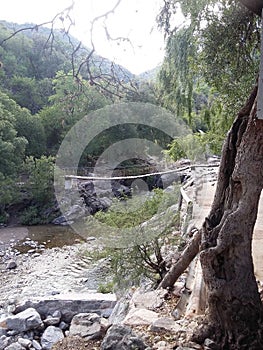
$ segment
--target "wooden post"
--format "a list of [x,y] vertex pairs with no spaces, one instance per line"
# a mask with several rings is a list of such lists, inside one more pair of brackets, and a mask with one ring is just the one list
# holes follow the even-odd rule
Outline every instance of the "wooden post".
[[257,118],[259,119],[263,119],[263,11],[262,9],[261,16],[261,40],[260,59],[260,69],[258,86],[258,90],[257,109]]

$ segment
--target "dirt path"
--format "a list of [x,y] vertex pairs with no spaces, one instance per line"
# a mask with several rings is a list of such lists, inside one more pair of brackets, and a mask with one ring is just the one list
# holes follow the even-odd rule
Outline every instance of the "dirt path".
[[[262,193],[260,200],[257,220],[254,231],[252,246],[252,250],[254,265],[255,274],[257,279],[263,282],[263,195]],[[208,182],[203,185],[202,189],[198,192],[197,197],[197,203],[194,207],[194,216],[193,221],[196,227],[201,227],[205,217],[208,215],[213,200],[216,187],[216,182]]]
[[258,214],[254,232],[253,240],[252,245],[252,249],[254,264],[254,268],[256,277],[259,281],[263,282],[263,193],[261,193],[261,196],[259,206]]

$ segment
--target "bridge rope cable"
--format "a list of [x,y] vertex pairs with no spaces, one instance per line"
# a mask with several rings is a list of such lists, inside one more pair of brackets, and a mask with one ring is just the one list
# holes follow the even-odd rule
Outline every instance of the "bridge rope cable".
[[188,166],[180,168],[157,172],[150,173],[138,175],[120,176],[107,177],[95,176],[88,176],[68,175],[64,175],[65,180],[75,180],[73,179],[80,180],[103,180],[107,181],[116,180],[135,179],[139,179],[152,176],[169,174],[174,173],[179,173],[188,170],[196,168],[209,168],[216,167],[219,165],[217,164],[196,164],[194,165]]

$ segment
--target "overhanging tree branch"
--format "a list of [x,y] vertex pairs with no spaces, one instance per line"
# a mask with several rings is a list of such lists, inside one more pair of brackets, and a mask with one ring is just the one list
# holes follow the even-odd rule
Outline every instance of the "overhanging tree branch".
[[72,4],[54,16],[52,20],[40,24],[27,26],[16,30],[1,41],[0,46],[2,46],[18,34],[25,31],[33,31],[38,32],[40,27],[50,26],[50,31],[43,49],[49,48],[52,52],[56,35],[56,24],[58,20],[63,25],[62,32],[69,42],[71,49],[70,56],[72,76],[80,83],[82,78],[89,81],[90,85],[94,85],[99,91],[106,94],[106,96],[120,99],[126,96],[127,92],[135,95],[139,95],[137,87],[133,80],[125,71],[122,67],[114,63],[110,65],[102,65],[107,61],[103,58],[96,55],[96,51],[94,39],[94,27],[99,20],[104,19],[104,29],[108,40],[121,42],[126,41],[130,42],[128,38],[118,37],[120,38],[112,38],[106,25],[106,21],[109,16],[112,15],[120,4],[122,0],[118,0],[112,9],[94,18],[91,23],[90,31],[91,49],[86,49],[80,41],[73,40],[70,34],[70,29],[75,23],[71,16],[71,13],[74,7],[74,0],[72,0]]

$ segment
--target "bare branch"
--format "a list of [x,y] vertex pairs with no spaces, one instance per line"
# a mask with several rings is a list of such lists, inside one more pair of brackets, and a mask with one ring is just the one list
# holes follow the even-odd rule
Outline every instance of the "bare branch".
[[51,25],[52,26],[51,31],[52,33],[54,28],[54,24],[58,18],[60,20],[66,16],[69,16],[70,11],[71,11],[74,6],[74,0],[72,0],[72,4],[68,7],[63,10],[54,16],[52,20],[44,22],[40,24],[35,25],[22,28],[19,29],[14,31],[13,33],[6,38],[4,39],[0,42],[0,46],[1,46],[6,42],[18,34],[24,31],[28,31],[29,30],[34,31],[35,29],[36,33],[40,27],[45,27],[43,26]]
[[134,94],[139,94],[136,86],[130,77],[123,68],[113,62],[107,72],[103,66],[105,59],[95,56],[95,44],[93,40],[94,35],[94,26],[99,20],[104,19],[104,29],[108,40],[115,41],[125,41],[131,43],[129,39],[121,37],[113,38],[110,34],[106,26],[106,21],[109,16],[114,13],[117,8],[120,4],[122,0],[118,0],[112,9],[94,18],[91,23],[90,33],[91,39],[91,49],[85,48],[80,41],[76,44],[73,40],[70,34],[70,29],[75,23],[71,16],[71,12],[74,6],[74,0],[72,0],[71,5],[55,15],[52,20],[35,25],[29,26],[16,30],[11,34],[0,42],[0,46],[2,45],[19,33],[26,31],[38,31],[40,27],[49,26],[50,28],[50,32],[46,41],[42,48],[44,49],[48,48],[52,51],[55,39],[55,26],[58,20],[62,23],[62,31],[65,35],[71,47],[71,51],[70,56],[72,75],[81,85],[81,75],[83,75],[83,79],[87,80],[100,91],[111,97],[123,98],[127,92]]

